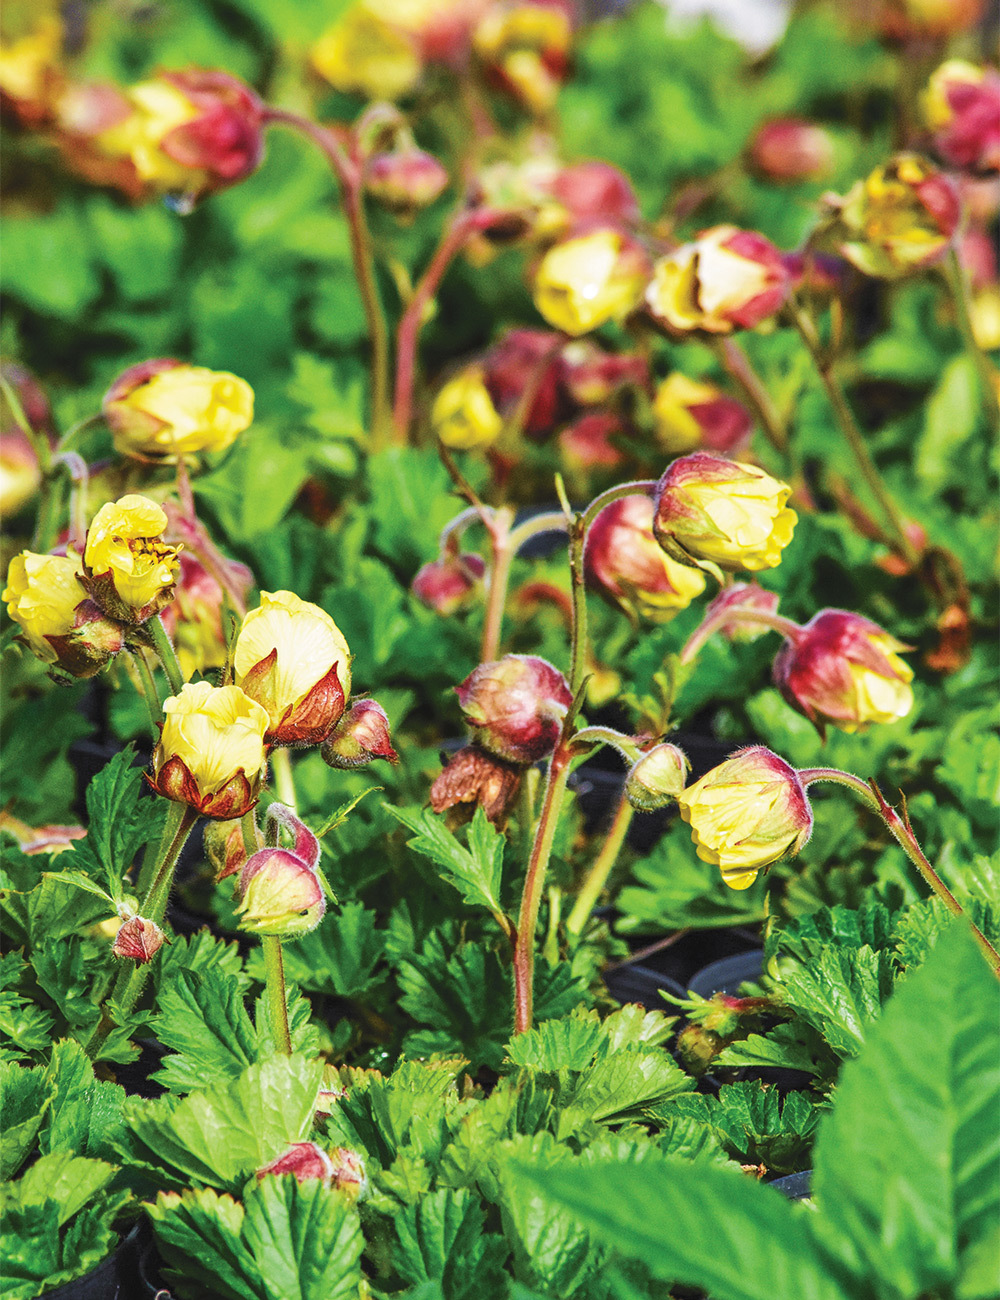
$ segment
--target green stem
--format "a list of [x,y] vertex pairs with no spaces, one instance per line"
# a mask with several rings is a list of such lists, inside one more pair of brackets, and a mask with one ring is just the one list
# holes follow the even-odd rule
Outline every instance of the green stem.
[[814,322],[799,306],[793,302],[788,306],[792,318],[824,387],[838,424],[853,455],[858,468],[869,489],[879,505],[890,527],[895,547],[911,566],[917,566],[919,556],[907,535],[901,514],[868,449],[866,441],[857,424],[843,388],[833,370],[832,362],[825,357]]
[[994,435],[1000,433],[1000,404],[997,397],[996,374],[988,357],[976,341],[971,311],[969,278],[957,251],[953,247],[944,265],[944,273],[951,292],[964,345],[976,368],[982,405]]
[[284,1055],[291,1055],[292,1047],[287,1007],[287,999],[282,952],[282,942],[279,937],[264,935],[261,939],[265,968],[265,987],[275,1045],[278,1052]]
[[542,950],[543,956],[549,966],[553,967],[557,964],[559,957],[559,927],[561,915],[562,891],[557,885],[550,885],[547,890],[548,904],[549,909],[547,931]]
[[973,935],[996,974],[1000,977],[1000,954],[965,913],[962,907],[927,858],[914,833],[904,806],[903,818],[889,805],[875,783],[868,784],[855,775],[838,769],[824,768],[801,769],[798,774],[804,787],[817,782],[829,782],[843,785],[851,789],[878,814],[890,832],[932,891],[955,916],[963,916],[972,929]]
[[543,887],[570,768],[569,747],[561,741],[550,761],[543,803],[526,875],[518,922],[513,964],[514,982],[514,1033],[522,1033],[531,1028],[533,1019],[533,987],[535,932]]
[[155,615],[142,626],[148,631],[150,642],[166,674],[172,692],[175,696],[182,690],[184,683],[183,676],[172,644],[159,615]]
[[289,751],[285,748],[277,748],[272,751],[270,756],[275,785],[275,791],[279,800],[293,810],[297,810],[296,795],[291,762]]
[[787,429],[767,390],[740,344],[732,339],[721,339],[716,342],[716,353],[723,367],[742,392],[757,416],[764,432],[772,446],[783,455],[788,454],[789,442]]
[[487,597],[480,654],[480,663],[493,662],[498,656],[502,630],[502,623],[514,553],[511,543],[510,525],[513,519],[513,512],[508,508],[502,508],[494,513],[488,523],[491,558]]
[[581,934],[604,888],[622,849],[635,811],[622,792],[606,839],[585,878],[566,923],[567,932],[576,938]]
[[[185,843],[198,818],[197,810],[186,804],[170,802],[152,880],[139,909],[139,915],[159,925],[163,919],[178,859]],[[109,997],[103,1004],[100,1019],[85,1049],[91,1060],[96,1059],[97,1055],[116,1023],[109,1010],[109,1002],[114,1002],[124,1016],[129,1016],[138,1000],[150,975],[150,962],[133,964],[120,970]]]
[[161,722],[163,717],[162,706],[152,673],[142,646],[133,646],[130,650],[141,684],[141,690],[147,706],[154,741],[159,739]]
[[612,747],[618,752],[629,767],[635,764],[641,756],[639,745],[630,737],[612,728],[595,725],[578,730],[573,737],[574,748],[585,746],[607,745]]

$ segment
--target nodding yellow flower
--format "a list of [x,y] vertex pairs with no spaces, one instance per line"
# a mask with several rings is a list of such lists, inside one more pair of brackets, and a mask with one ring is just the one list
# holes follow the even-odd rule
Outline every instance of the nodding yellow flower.
[[177,128],[195,120],[199,115],[199,110],[181,90],[164,79],[157,78],[131,86],[125,93],[131,109],[127,117],[100,133],[95,140],[97,147],[106,154],[128,157],[141,180],[167,190],[184,190],[191,184],[192,169],[170,157],[161,148],[164,138]]
[[652,401],[657,441],[664,451],[671,454],[683,454],[702,446],[711,451],[726,453],[748,438],[753,426],[752,417],[741,403],[725,394],[714,384],[692,380],[680,372],[674,372],[661,382]]
[[204,451],[217,452],[227,449],[253,420],[254,394],[250,385],[233,374],[192,366],[169,359],[157,359],[129,368],[114,382],[102,401],[102,412],[112,432],[115,448],[123,454],[156,459],[173,458]]
[[411,91],[420,79],[422,63],[417,43],[399,24],[391,21],[391,13],[384,15],[376,3],[353,3],[319,39],[312,48],[310,61],[314,69],[339,92],[359,94],[370,99],[397,99]]
[[826,609],[813,616],[793,638],[788,639],[774,661],[773,678],[784,699],[813,722],[822,735],[827,722],[851,734],[875,723],[890,723],[907,716],[915,702],[912,689],[913,669],[897,653],[910,648],[870,620],[849,611]]
[[497,411],[485,382],[483,370],[478,365],[467,368],[446,383],[437,394],[431,410],[431,422],[438,439],[447,447],[458,450],[470,450],[489,446],[500,436],[504,423]]
[[43,111],[51,97],[63,63],[64,30],[62,21],[56,12],[38,17],[29,31],[13,40],[0,40],[0,89],[26,116]]
[[172,598],[178,571],[179,548],[165,544],[162,535],[167,525],[166,513],[155,502],[141,495],[129,494],[100,508],[88,529],[84,554],[83,584],[95,602],[109,617],[131,624],[142,623],[165,607]]
[[663,547],[681,561],[709,562],[727,570],[744,569],[754,571],[779,565],[783,548],[790,542],[798,515],[785,505],[791,489],[758,468],[699,452],[672,462],[657,485],[657,509],[652,529]]
[[272,744],[319,744],[328,739],[341,718],[351,686],[350,649],[334,620],[324,610],[288,591],[262,592],[260,606],[246,615],[236,642],[234,657],[234,676],[237,685],[265,709],[268,717],[268,742]]
[[160,739],[154,751],[152,785],[157,792],[174,801],[188,803],[202,815],[227,820],[241,817],[256,804],[266,773],[266,748],[264,739],[269,719],[264,709],[235,686],[213,687],[207,682],[186,684],[178,694],[164,701],[165,719]]
[[621,231],[602,229],[557,243],[545,253],[535,273],[533,292],[536,307],[549,324],[573,336],[579,336],[609,321],[622,319],[638,306],[649,275],[649,262],[640,246]]
[[682,819],[690,825],[699,859],[719,866],[726,884],[735,889],[749,889],[760,870],[786,855],[797,853],[808,840],[812,827],[812,811],[799,775],[787,762],[761,745],[739,751],[682,792],[678,801]]
[[6,587],[2,594],[10,616],[21,628],[21,639],[39,659],[76,677],[89,677],[98,673],[123,646],[123,631],[119,624],[104,617],[81,583],[82,565],[76,554],[61,556],[26,552],[14,557],[9,567]]

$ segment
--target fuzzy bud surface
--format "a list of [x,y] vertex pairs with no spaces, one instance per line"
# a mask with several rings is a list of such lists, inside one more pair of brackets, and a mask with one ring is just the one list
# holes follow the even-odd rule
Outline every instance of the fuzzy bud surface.
[[456,690],[466,720],[476,731],[476,742],[489,752],[510,762],[532,764],[552,753],[558,740],[565,717],[572,703],[572,695],[565,677],[548,661],[534,656],[508,655],[499,660],[479,665]]

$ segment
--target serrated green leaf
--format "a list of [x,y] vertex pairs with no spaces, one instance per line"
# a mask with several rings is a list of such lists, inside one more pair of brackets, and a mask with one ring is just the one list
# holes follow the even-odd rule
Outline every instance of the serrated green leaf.
[[725,1068],[779,1068],[799,1070],[821,1076],[832,1073],[837,1058],[818,1032],[805,1024],[779,1024],[765,1035],[752,1033],[745,1039],[735,1041],[714,1058],[714,1065]]
[[357,1210],[346,1198],[332,1193],[317,1180],[300,1184],[294,1176],[266,1177],[246,1193],[243,1237],[254,1259],[266,1300],[283,1300],[292,1295],[298,1300],[355,1300],[361,1280],[360,1261],[363,1242]]
[[504,1273],[502,1261],[508,1253],[506,1245],[498,1236],[485,1232],[486,1214],[480,1200],[469,1191],[441,1188],[402,1210],[393,1220],[398,1245],[393,1254],[393,1265],[402,1278],[410,1284],[438,1281],[444,1300],[471,1300],[475,1297],[501,1294]]
[[218,1296],[218,1300],[261,1300],[255,1261],[242,1236],[244,1207],[228,1195],[220,1195],[210,1189],[188,1190],[181,1194],[159,1192],[155,1202],[144,1207],[152,1222],[159,1251],[174,1274],[202,1288],[201,1294]]
[[154,1077],[161,1085],[174,1093],[203,1089],[213,1084],[224,1087],[257,1059],[257,1038],[243,1003],[243,985],[239,979],[209,968],[201,971],[178,969],[159,992],[153,1028],[160,1041],[175,1054],[166,1058]]
[[918,1296],[956,1283],[964,1251],[997,1221],[1000,1211],[1000,1063],[994,1034],[1000,1017],[1000,988],[964,925],[956,921],[941,937],[923,966],[905,979],[877,1024],[870,1029],[863,1054],[844,1065],[833,1111],[821,1125],[816,1146],[814,1192],[823,1210],[823,1238],[858,1276],[873,1276],[896,1293]]
[[125,1097],[125,1090],[116,1084],[95,1078],[93,1067],[82,1046],[74,1040],[63,1040],[54,1044],[46,1075],[54,1090],[52,1105],[41,1135],[40,1146],[43,1153],[71,1149],[77,1154],[114,1161],[114,1140],[121,1136],[123,1125],[122,1115]]
[[88,785],[86,793],[88,820],[87,834],[83,839],[74,841],[70,852],[60,856],[58,867],[80,873],[103,885],[116,901],[121,895],[121,877],[132,863],[138,849],[158,831],[159,810],[153,800],[145,800],[140,814],[140,797],[143,790],[142,770],[134,765],[135,747],[128,746],[110,760]]
[[607,1037],[597,1014],[593,1012],[557,1020],[548,1020],[538,1026],[511,1039],[507,1046],[507,1058],[513,1065],[529,1069],[554,1072],[562,1068],[570,1070],[582,1070],[589,1066],[601,1050],[607,1051],[608,1045]]
[[58,1208],[58,1222],[61,1227],[111,1182],[117,1172],[116,1167],[103,1161],[75,1156],[71,1151],[59,1151],[40,1156],[38,1160],[28,1168],[19,1182],[7,1185],[7,1194],[13,1196],[21,1206],[42,1206],[48,1200],[56,1201]]
[[0,1180],[7,1180],[13,1177],[34,1146],[36,1138],[53,1096],[54,1090],[42,1067],[27,1068],[11,1063],[0,1063],[0,1114],[3,1118],[0,1133]]
[[499,899],[504,839],[488,821],[481,807],[477,809],[469,830],[469,848],[465,849],[446,827],[442,819],[427,808],[415,813],[385,805],[389,812],[416,834],[407,845],[427,857],[442,869],[445,879],[456,888],[469,905],[484,907],[494,914],[502,911]]
[[883,1003],[892,993],[895,976],[895,965],[891,954],[883,950],[876,952],[866,946],[853,950],[842,946],[824,945],[814,947],[806,963],[794,965],[782,970],[781,999],[819,1032],[840,1056],[855,1056],[864,1042],[867,1029],[879,1016]]
[[667,1106],[655,1109],[656,1116],[669,1116],[672,1110],[708,1125],[730,1156],[742,1164],[763,1164],[773,1173],[790,1173],[809,1167],[809,1153],[821,1113],[816,1101],[804,1093],[790,1092],[782,1099],[778,1089],[755,1080],[749,1080],[722,1087],[717,1096],[691,1094],[679,1096]]

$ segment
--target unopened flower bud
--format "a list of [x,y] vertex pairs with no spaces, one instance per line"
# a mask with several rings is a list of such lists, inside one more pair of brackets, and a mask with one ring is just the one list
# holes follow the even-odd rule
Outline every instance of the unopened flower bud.
[[148,963],[165,941],[165,934],[155,922],[138,916],[134,916],[125,920],[118,929],[112,949],[113,956],[132,960],[139,964]]
[[746,642],[755,640],[769,631],[766,625],[753,623],[735,618],[727,621],[715,622],[727,610],[738,611],[761,612],[765,614],[777,613],[780,599],[777,593],[768,591],[755,583],[740,583],[736,582],[722,589],[707,606],[705,612],[705,622],[712,621],[715,631],[730,641]]
[[236,820],[214,820],[207,823],[203,832],[203,844],[206,857],[214,872],[214,880],[217,882],[241,871],[248,857],[245,844],[242,821]]
[[417,41],[398,23],[391,21],[395,14],[381,12],[384,7],[366,0],[348,6],[311,49],[310,61],[315,71],[341,93],[361,95],[368,99],[397,100],[415,87],[421,77],[422,63]]
[[533,113],[543,115],[552,109],[561,83],[568,70],[568,59],[572,36],[572,11],[563,0],[500,0],[487,8],[473,34],[473,47],[490,80],[514,97]]
[[915,154],[900,154],[876,169],[864,180],[857,182],[844,198],[828,200],[836,218],[830,228],[838,249],[855,267],[868,275],[892,279],[901,277],[941,261],[953,244],[961,219],[961,204],[955,181]]
[[436,435],[445,447],[460,450],[468,450],[486,447],[496,441],[503,429],[503,422],[495,407],[485,382],[482,367],[476,365],[467,367],[443,385],[435,398],[431,412],[431,423]]
[[351,683],[349,646],[333,619],[324,610],[288,591],[262,592],[260,606],[246,615],[236,642],[233,665],[235,684],[266,710],[269,721],[267,740],[269,744],[320,744],[329,737],[342,715]]
[[699,859],[719,866],[726,884],[735,889],[745,889],[751,886],[760,870],[784,856],[797,854],[811,836],[812,812],[799,775],[789,764],[764,746],[753,746],[737,752],[683,792],[678,801],[682,819],[690,825]]
[[93,142],[105,154],[128,159],[142,183],[160,193],[180,192],[190,200],[229,187],[253,173],[263,157],[263,105],[257,95],[237,78],[221,71],[193,69],[179,72],[164,72],[125,91],[129,109],[123,120],[101,132]]
[[292,937],[308,933],[318,925],[326,911],[326,895],[317,871],[320,853],[318,840],[288,806],[272,802],[267,813],[268,820],[279,823],[295,835],[293,850],[276,847],[260,849],[246,860],[240,876],[238,912],[240,929],[257,934],[282,937]]
[[925,121],[932,133],[935,150],[948,163],[954,166],[982,171],[997,170],[1000,166],[1000,75],[994,69],[980,67],[954,58],[942,64],[932,75],[922,100]]
[[110,618],[132,625],[142,624],[172,601],[178,570],[178,548],[165,544],[162,536],[167,524],[167,516],[158,504],[143,496],[130,494],[102,507],[92,521],[86,536],[82,583],[94,601]]
[[81,584],[82,569],[78,555],[42,555],[26,551],[14,557],[10,564],[2,599],[7,603],[9,616],[22,629],[19,638],[40,660],[53,668],[78,678],[91,677],[103,669],[124,644],[124,634],[120,624],[104,615]]
[[587,585],[634,618],[638,615],[657,621],[665,621],[684,608],[705,589],[705,575],[699,568],[677,562],[664,552],[653,534],[654,503],[649,497],[638,494],[613,501],[599,513],[588,531],[584,555],[584,566]]
[[798,636],[787,641],[774,661],[774,681],[785,700],[812,721],[822,733],[827,722],[850,734],[874,723],[890,723],[906,716],[913,706],[912,670],[897,654],[909,648],[872,621],[848,611],[829,609],[821,611],[802,627]]
[[164,358],[144,362],[127,369],[113,383],[102,400],[102,413],[112,433],[115,447],[120,453],[145,459],[166,460],[205,451],[216,452],[227,449],[252,422],[254,395],[250,385],[236,376]]
[[432,155],[411,145],[405,148],[376,154],[367,162],[365,174],[365,187],[368,194],[378,203],[400,216],[411,217],[437,200],[449,183],[448,172],[441,162]]
[[444,617],[449,617],[476,599],[482,591],[482,580],[485,573],[485,563],[480,555],[465,552],[453,555],[445,554],[439,559],[423,565],[417,573],[411,585],[411,592],[423,605]]
[[788,275],[777,249],[762,235],[727,225],[714,227],[657,261],[644,299],[652,319],[671,333],[681,335],[697,331],[715,335],[754,327],[777,312],[784,302],[788,291]]
[[495,409],[510,415],[519,410],[523,401],[528,403],[522,415],[521,426],[525,434],[537,436],[549,434],[565,412],[566,402],[560,385],[561,371],[559,356],[562,338],[551,330],[513,329],[508,331],[487,352],[483,361],[484,379]]
[[624,433],[622,422],[618,416],[608,411],[593,411],[581,416],[561,431],[558,440],[564,464],[568,470],[585,474],[590,471],[615,469],[622,464],[625,458],[624,452],[614,441]]
[[356,701],[344,714],[331,735],[321,748],[321,756],[329,767],[347,769],[366,765],[377,759],[384,759],[392,763],[398,762],[398,755],[392,746],[388,719],[383,708],[374,700],[365,698]]
[[165,722],[153,756],[152,787],[164,797],[193,806],[201,815],[228,820],[241,817],[255,806],[266,775],[266,752],[264,739],[269,717],[263,708],[236,686],[212,687],[207,681],[184,685],[179,694],[164,701]]
[[595,220],[616,225],[631,225],[639,220],[640,212],[635,192],[629,179],[616,167],[606,161],[592,160],[561,167],[553,177],[550,188],[553,195],[568,211],[574,225],[582,221]]
[[791,487],[774,479],[759,468],[697,452],[672,462],[662,477],[656,489],[656,512],[652,529],[661,545],[678,560],[708,561],[728,570],[743,569],[754,571],[779,565],[782,550],[790,541],[798,515],[785,505]]
[[751,164],[756,171],[766,179],[779,183],[821,179],[831,172],[834,161],[834,150],[832,138],[826,130],[807,120],[798,118],[781,118],[762,124],[755,133],[749,148]]
[[617,229],[605,228],[564,240],[545,253],[534,275],[533,294],[536,307],[549,324],[575,337],[588,332],[611,320],[621,321],[637,307],[649,277],[650,267],[647,255],[638,242]]
[[562,381],[572,400],[582,406],[599,406],[611,401],[621,390],[629,388],[647,389],[649,376],[647,359],[637,354],[615,354],[607,352],[590,339],[579,339],[566,345],[562,352]]
[[531,764],[553,753],[573,698],[565,677],[546,660],[533,656],[507,655],[499,660],[479,665],[456,690],[466,720],[476,731],[476,742],[489,752],[510,762]]
[[688,452],[699,447],[725,454],[746,443],[753,428],[753,417],[739,401],[725,394],[713,384],[691,380],[680,372],[674,372],[659,385],[654,398],[653,410],[657,440],[663,451],[673,454]]
[[480,806],[492,824],[502,826],[518,792],[522,776],[522,767],[487,753],[476,744],[463,747],[454,755],[433,783],[430,792],[430,804],[435,813],[441,813],[458,805]]
[[679,798],[685,786],[689,765],[686,755],[677,747],[668,743],[661,743],[642,755],[630,769],[625,781],[625,797],[634,809],[645,812],[652,812],[664,807]]

